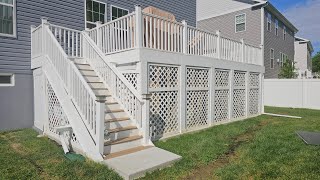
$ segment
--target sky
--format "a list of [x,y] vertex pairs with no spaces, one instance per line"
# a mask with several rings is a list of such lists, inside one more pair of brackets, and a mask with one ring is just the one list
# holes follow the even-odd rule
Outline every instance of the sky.
[[312,43],[315,50],[316,51],[312,54],[315,54],[320,51],[320,0],[270,0],[271,3],[280,11],[284,14],[287,19],[299,29],[297,36],[311,40]]

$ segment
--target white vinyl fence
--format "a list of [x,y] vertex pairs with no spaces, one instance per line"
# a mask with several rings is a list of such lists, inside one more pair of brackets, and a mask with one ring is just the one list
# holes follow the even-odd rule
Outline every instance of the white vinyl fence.
[[320,80],[314,79],[266,79],[264,82],[264,102],[266,106],[287,107],[301,108],[320,109]]

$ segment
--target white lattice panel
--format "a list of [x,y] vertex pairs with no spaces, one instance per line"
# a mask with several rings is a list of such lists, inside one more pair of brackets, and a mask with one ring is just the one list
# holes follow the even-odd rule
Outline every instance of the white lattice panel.
[[186,81],[187,87],[209,87],[208,78],[209,80],[209,70],[207,69],[201,69],[191,68],[187,68],[187,73],[186,71],[187,79],[187,83]]
[[229,73],[230,75],[229,71],[217,70],[215,72],[215,86],[218,87],[227,87],[229,84]]
[[233,118],[237,118],[245,116],[246,112],[246,93],[245,89],[235,89],[233,93],[233,111],[232,116]]
[[250,89],[249,92],[249,113],[250,115],[254,115],[259,113],[259,89]]
[[[56,138],[60,138],[58,136],[59,134],[55,131],[55,127],[57,127],[67,125],[69,124],[69,122],[59,101],[52,87],[48,81],[46,81],[46,86],[48,101],[47,99],[48,105],[48,121],[49,119],[48,128],[49,132],[48,133]],[[79,144],[76,137],[74,133],[70,134],[69,132],[64,132],[63,134],[66,142],[69,142],[70,138],[71,138],[72,143],[77,145]]]
[[138,73],[123,73],[124,77],[133,85],[135,89],[137,89],[138,81],[137,77],[138,79]]
[[255,73],[250,73],[249,76],[249,85],[252,87],[259,87],[260,83],[259,76],[259,74]]
[[214,113],[215,122],[220,122],[228,119],[228,117],[229,111],[228,113],[229,105],[229,90],[215,90],[214,106],[214,110],[215,114]]
[[178,92],[176,91],[170,91],[166,92],[158,92],[152,93],[151,99],[150,102],[150,136],[154,139],[159,138],[163,136],[168,133],[174,133],[178,131]]
[[150,65],[149,68],[149,78],[150,76],[149,83],[149,87],[152,88],[173,88],[178,86],[178,79],[179,75],[178,71],[178,67],[166,66],[154,65]]
[[236,72],[238,71],[234,72],[234,84],[232,84],[236,87],[244,87],[246,86],[245,81],[245,72]]
[[186,118],[187,128],[189,128],[207,125],[208,123],[208,110],[209,106],[208,101],[209,103],[209,98],[208,91],[188,91],[187,94],[187,113]]

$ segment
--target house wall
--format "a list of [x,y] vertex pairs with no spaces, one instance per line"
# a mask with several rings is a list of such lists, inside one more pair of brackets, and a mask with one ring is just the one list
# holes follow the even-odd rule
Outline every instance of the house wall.
[[201,21],[206,19],[211,18],[218,15],[228,13],[228,11],[232,10],[249,8],[253,3],[252,0],[244,0],[240,1],[230,0],[197,0],[197,21]]
[[0,87],[0,112],[1,116],[0,121],[0,130],[14,129],[19,128],[31,127],[33,124],[34,115],[33,114],[33,81],[31,67],[31,56],[30,47],[31,49],[30,28],[31,25],[39,25],[41,21],[40,17],[48,17],[50,23],[52,23],[80,30],[84,28],[84,4],[82,0],[72,1],[71,0],[65,1],[48,0],[44,1],[34,0],[16,0],[17,24],[17,38],[10,38],[0,37],[0,73],[15,73],[15,87]]
[[[261,9],[253,9],[250,8],[242,10],[223,15],[203,20],[197,22],[197,27],[211,32],[215,32],[220,29],[222,36],[230,38],[238,41],[243,38],[244,38],[245,42],[252,45],[259,47],[261,43]],[[244,13],[246,14],[246,31],[240,32],[235,33],[235,16]]]
[[308,66],[307,61],[308,56],[307,53],[308,53],[307,50],[307,45],[306,43],[302,44],[298,43],[300,42],[295,42],[295,54],[294,59],[296,63],[296,68],[299,70],[305,71],[306,70]]
[[[280,59],[280,52],[284,53],[284,54],[288,55],[289,60],[294,60],[294,43],[295,39],[294,37],[293,30],[290,30],[287,26],[287,31],[286,40],[283,39],[283,27],[284,27],[283,23],[279,20],[279,32],[278,36],[276,36],[275,31],[275,17],[272,13],[271,30],[272,31],[267,31],[267,10],[265,10],[264,23],[264,62],[266,70],[265,74],[265,78],[268,79],[273,78],[277,78],[281,68],[279,63],[277,63],[277,59],[281,60]],[[270,48],[274,49],[274,56],[275,62],[274,67],[272,70],[270,67]]]

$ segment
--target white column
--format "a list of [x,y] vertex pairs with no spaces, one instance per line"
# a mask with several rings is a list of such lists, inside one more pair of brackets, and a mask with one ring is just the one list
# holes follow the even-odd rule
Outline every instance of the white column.
[[30,26],[31,36],[31,58],[34,56],[33,53],[34,50],[32,49],[36,48],[34,46],[34,42],[33,44],[34,39],[32,37],[33,32],[36,27],[37,26],[32,25]]
[[48,26],[48,18],[44,17],[41,18],[42,30],[42,44],[41,42],[42,46],[41,45],[42,49],[42,53],[45,53],[46,44],[44,43],[46,42],[45,37],[46,29]]
[[97,23],[96,21],[97,33],[97,45],[100,49],[101,51],[102,49],[102,31],[100,27],[101,27],[102,24],[99,20]]
[[149,111],[151,95],[149,94],[143,94],[142,97],[143,101],[144,101],[142,105],[142,121],[143,137],[143,145],[150,145],[150,125],[149,118],[150,116]]
[[188,40],[189,42],[188,37],[188,30],[187,23],[184,19],[182,22],[183,26],[183,53],[186,54],[188,53]]
[[260,113],[264,113],[265,112],[264,107],[264,74],[262,73],[260,73],[260,85],[259,89],[260,87],[259,91],[260,105]]
[[218,37],[217,40],[217,58],[220,59],[221,59],[221,34],[220,30],[217,30],[216,33]]
[[249,80],[250,80],[249,78],[250,72],[246,72],[245,77],[245,84],[246,82],[245,86],[246,90],[245,88],[246,96],[246,100],[245,107],[246,111],[245,112],[245,116],[248,117],[249,115],[249,96],[250,88],[250,84]]
[[98,99],[96,102],[96,146],[100,154],[104,154],[104,136],[105,126],[104,122],[105,118],[105,98],[101,98],[103,99]]
[[213,66],[210,70],[209,77],[209,115],[208,119],[209,117],[209,123],[208,121],[209,126],[213,125],[214,124],[214,120],[215,116],[214,118],[215,110],[214,111],[215,103],[215,69]]
[[138,48],[142,48],[143,44],[143,27],[142,12],[141,7],[137,5],[136,7],[135,5],[135,16],[136,14],[135,19],[136,17],[135,24],[136,31],[135,34],[136,39],[135,42],[135,47]]
[[229,117],[229,121],[231,120],[233,115],[232,116],[233,110],[233,99],[234,83],[234,70],[230,70],[229,81],[229,87],[230,85],[229,89],[230,93],[229,91],[229,114],[228,112]]
[[241,52],[242,50],[242,54],[240,55],[242,55],[241,60],[243,62],[245,62],[245,46],[244,39],[241,39],[242,47]]
[[180,73],[179,77],[180,81],[179,88],[179,117],[180,133],[182,133],[186,128],[186,67],[185,65],[181,65],[180,69]]

